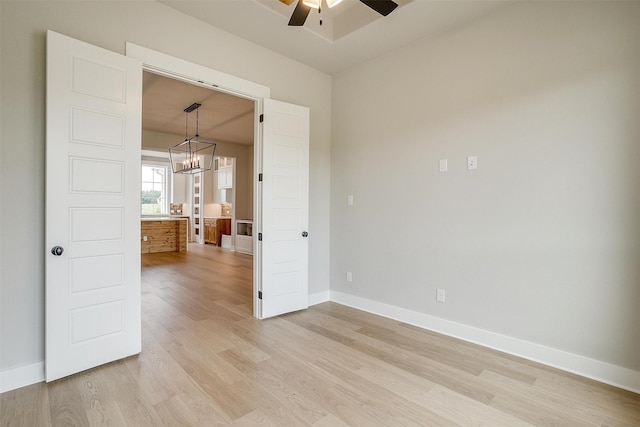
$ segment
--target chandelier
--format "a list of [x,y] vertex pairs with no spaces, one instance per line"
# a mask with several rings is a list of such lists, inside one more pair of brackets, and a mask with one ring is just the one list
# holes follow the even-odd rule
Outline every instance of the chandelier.
[[[184,109],[185,115],[185,140],[179,143],[170,148],[169,151],[173,173],[194,174],[206,171],[211,170],[213,165],[213,159],[215,154],[216,144],[202,139],[199,134],[199,117],[198,108],[202,106],[200,103],[194,103]],[[188,126],[189,114],[196,110],[196,124],[195,135],[191,137],[188,136]]]

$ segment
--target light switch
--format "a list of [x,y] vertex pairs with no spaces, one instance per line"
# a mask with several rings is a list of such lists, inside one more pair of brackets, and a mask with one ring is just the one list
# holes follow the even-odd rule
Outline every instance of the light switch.
[[347,200],[348,207],[349,206],[353,206],[354,202],[353,199],[353,195],[348,195]]
[[467,160],[467,164],[468,170],[470,170],[477,169],[478,165],[478,163],[477,156],[468,156]]
[[440,159],[439,162],[439,171],[442,172],[447,172],[448,170],[448,160],[446,159]]

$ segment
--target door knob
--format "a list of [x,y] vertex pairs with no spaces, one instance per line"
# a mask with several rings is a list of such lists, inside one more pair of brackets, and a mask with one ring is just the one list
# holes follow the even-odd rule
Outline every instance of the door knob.
[[60,246],[55,246],[51,249],[51,253],[56,256],[60,256],[63,254],[64,250],[64,248]]
[[306,237],[308,236],[308,232],[307,231],[303,231],[302,233],[302,237]]

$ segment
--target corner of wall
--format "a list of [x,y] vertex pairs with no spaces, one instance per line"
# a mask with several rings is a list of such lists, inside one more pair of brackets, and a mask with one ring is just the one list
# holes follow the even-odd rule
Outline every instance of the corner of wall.
[[330,301],[330,291],[328,290],[326,291],[318,292],[313,294],[309,294],[309,298],[308,305],[311,306]]

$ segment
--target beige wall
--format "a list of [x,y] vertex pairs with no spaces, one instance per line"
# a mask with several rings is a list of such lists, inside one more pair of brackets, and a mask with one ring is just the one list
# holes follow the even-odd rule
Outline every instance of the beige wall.
[[[396,306],[630,369],[640,371],[640,167],[640,2],[520,2],[431,40],[420,41],[334,76],[332,138],[331,290]],[[466,171],[466,156],[478,155],[478,170]],[[447,290],[447,303],[436,303],[436,287]],[[449,173],[438,173],[439,158],[449,160]],[[345,284],[345,271],[353,271],[353,283]],[[354,194],[354,207],[346,206],[347,194]]]
[[329,283],[329,204],[331,80],[329,76],[268,50],[231,35],[151,1],[80,1],[76,2],[56,1],[4,1],[0,2],[1,72],[1,186],[1,253],[0,290],[2,296],[0,342],[0,370],[41,362],[44,357],[44,260],[47,250],[44,246],[45,84],[45,34],[48,29],[124,54],[127,41],[190,61],[270,87],[272,98],[311,107],[310,216],[310,247],[309,284],[311,293],[327,292]]

